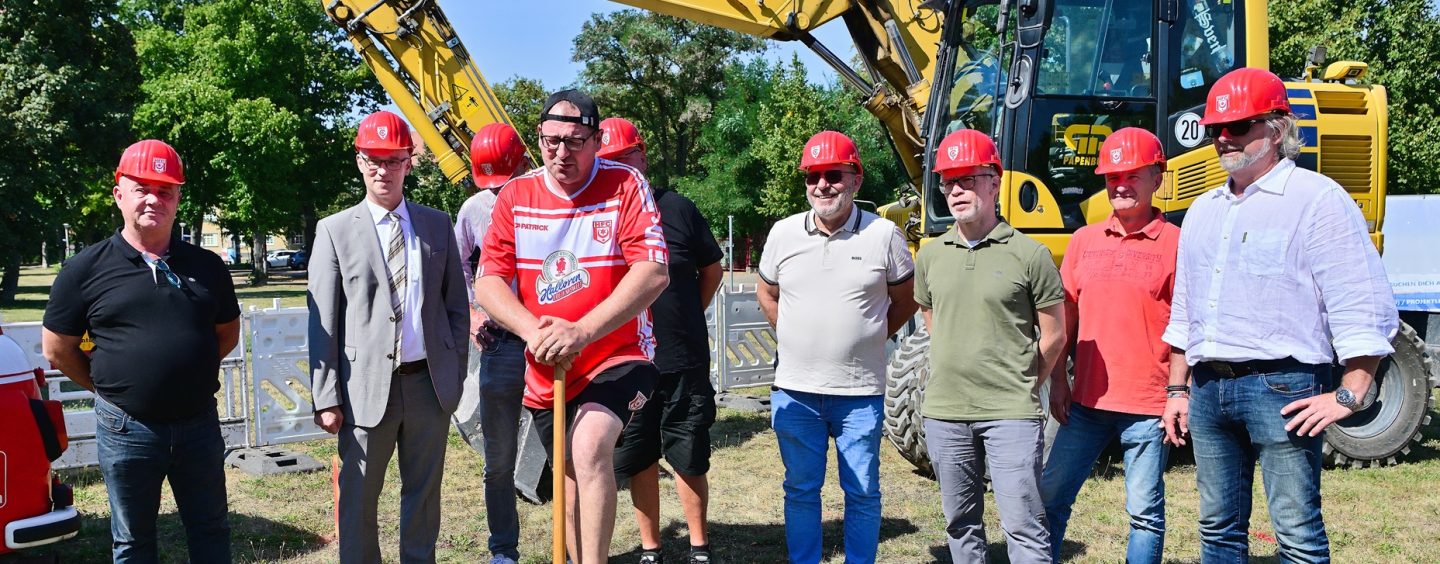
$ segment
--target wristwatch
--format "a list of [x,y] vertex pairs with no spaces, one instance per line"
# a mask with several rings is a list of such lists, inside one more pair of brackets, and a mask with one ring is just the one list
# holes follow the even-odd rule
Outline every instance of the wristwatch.
[[1368,406],[1361,405],[1361,399],[1356,396],[1352,391],[1342,385],[1336,390],[1335,395],[1337,403],[1349,409],[1353,412],[1357,412],[1362,410]]

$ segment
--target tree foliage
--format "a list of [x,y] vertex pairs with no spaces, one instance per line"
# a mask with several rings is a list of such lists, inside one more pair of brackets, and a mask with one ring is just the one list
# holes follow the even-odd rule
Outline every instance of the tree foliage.
[[[532,151],[536,148],[536,133],[544,100],[549,94],[541,82],[534,79],[517,76],[495,85],[492,89],[522,139]],[[531,157],[538,159],[538,154]]]
[[[255,260],[264,256],[264,233],[305,231],[308,242],[318,210],[327,206],[357,180],[350,148],[353,130],[348,124],[350,116],[377,105],[382,93],[338,29],[308,0],[134,0],[126,8],[136,27],[136,49],[142,62],[144,100],[135,115],[135,125],[142,135],[165,139],[177,147],[186,163],[187,181],[180,217],[197,225],[203,214],[216,209],[219,225],[234,233],[250,234]],[[259,276],[265,261],[254,260]]]
[[1440,158],[1440,104],[1434,95],[1440,88],[1440,75],[1433,63],[1434,55],[1440,52],[1440,9],[1429,0],[1289,0],[1269,3],[1271,68],[1283,76],[1297,76],[1304,67],[1307,53],[1315,45],[1326,45],[1328,61],[1355,60],[1368,63],[1370,70],[1363,83],[1385,85],[1389,95],[1389,131],[1388,184],[1391,193],[1440,193],[1433,180]]
[[116,213],[108,192],[113,183],[110,176],[122,150],[130,142],[130,115],[138,99],[139,76],[130,32],[115,19],[113,2],[98,0],[54,0],[40,9],[33,0],[0,0],[0,135],[0,231],[0,264],[6,272],[0,288],[0,304],[14,300],[20,259],[39,256],[42,240],[58,249],[62,223],[71,223],[75,231],[86,235],[81,241],[105,236]]
[[574,40],[573,60],[586,64],[580,79],[599,103],[603,114],[626,117],[636,124],[647,142],[650,167],[647,175],[652,184],[660,189],[671,187],[671,179],[690,173],[694,160],[697,141],[705,124],[711,120],[714,105],[726,90],[726,66],[739,55],[763,51],[763,40],[731,31],[663,15],[635,10],[593,15]]

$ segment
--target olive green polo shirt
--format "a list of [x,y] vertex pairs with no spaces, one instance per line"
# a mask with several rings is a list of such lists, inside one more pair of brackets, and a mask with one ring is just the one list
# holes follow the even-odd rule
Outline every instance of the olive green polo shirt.
[[916,258],[914,299],[923,307],[931,310],[930,374],[921,410],[924,417],[954,421],[977,421],[1007,419],[1041,419],[1043,414],[1036,384],[1039,372],[1037,311],[1064,301],[1062,281],[1048,248],[1002,222],[971,249],[954,228],[920,249]]

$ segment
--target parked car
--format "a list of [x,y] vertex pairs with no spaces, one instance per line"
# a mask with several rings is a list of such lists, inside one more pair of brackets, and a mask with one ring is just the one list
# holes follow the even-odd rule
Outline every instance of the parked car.
[[305,270],[308,266],[308,255],[306,251],[302,249],[295,252],[290,256],[287,263],[289,268],[295,270]]
[[273,269],[288,267],[290,257],[296,252],[291,250],[277,250],[269,253],[266,258],[267,266]]

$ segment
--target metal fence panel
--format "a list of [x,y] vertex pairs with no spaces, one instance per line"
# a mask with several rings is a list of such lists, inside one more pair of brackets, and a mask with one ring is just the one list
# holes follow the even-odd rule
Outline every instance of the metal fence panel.
[[251,385],[249,389],[253,417],[254,447],[332,437],[314,423],[308,359],[308,309],[301,307],[254,309],[245,314],[251,350]]
[[717,302],[721,305],[719,325],[726,329],[720,334],[722,338],[713,357],[718,367],[718,379],[717,392],[733,388],[772,384],[774,380],[774,366],[777,356],[777,343],[773,329],[759,307],[756,295],[756,286],[743,284],[730,288],[723,287]]

